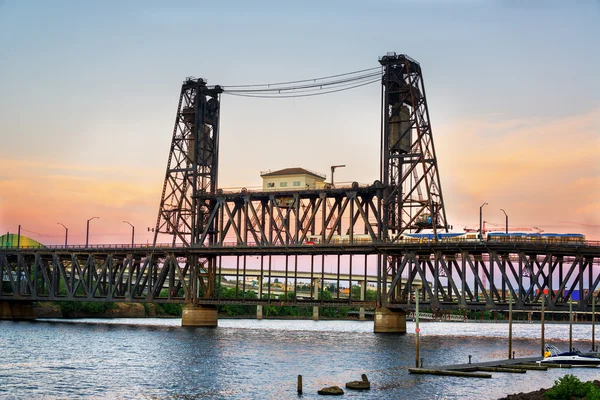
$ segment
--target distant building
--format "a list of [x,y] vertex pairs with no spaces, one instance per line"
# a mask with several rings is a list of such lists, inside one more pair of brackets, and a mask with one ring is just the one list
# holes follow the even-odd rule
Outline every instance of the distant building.
[[307,170],[299,167],[289,168],[274,171],[265,171],[261,172],[261,177],[263,180],[263,191],[275,190],[279,191],[292,190],[301,190],[320,189],[324,188],[326,175]]

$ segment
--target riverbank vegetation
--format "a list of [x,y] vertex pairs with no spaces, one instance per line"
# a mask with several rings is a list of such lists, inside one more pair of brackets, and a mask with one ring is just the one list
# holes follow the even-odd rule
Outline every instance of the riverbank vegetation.
[[512,394],[500,400],[600,400],[600,381],[596,380],[592,382],[583,382],[578,378],[570,373],[554,381],[553,387],[549,389],[542,389],[526,393],[522,393]]

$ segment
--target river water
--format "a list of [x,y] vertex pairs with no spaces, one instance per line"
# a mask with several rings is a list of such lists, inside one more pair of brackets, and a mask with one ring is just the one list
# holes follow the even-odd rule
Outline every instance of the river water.
[[[304,391],[303,399],[323,398],[316,393],[322,387],[333,385],[344,386],[346,381],[359,380],[362,373],[366,373],[373,385],[370,392],[345,392],[344,399],[495,399],[509,394],[552,386],[554,380],[570,372],[584,380],[600,379],[600,369],[551,369],[547,371],[529,371],[525,374],[493,374],[492,380],[408,374],[407,368],[415,365],[415,338],[413,334],[399,335],[373,334],[373,321],[244,320],[221,319],[218,328],[181,328],[181,319],[84,319],[80,320],[48,320],[29,322],[0,321],[0,399],[13,399],[297,399],[297,375],[303,375]],[[507,358],[508,324],[502,323],[426,322],[421,324],[421,354],[425,366],[467,362],[470,354],[474,363]],[[513,347],[517,357],[537,356],[540,351],[540,324],[515,323],[513,327]],[[562,349],[568,350],[569,324],[547,324],[546,339]],[[591,350],[591,325],[573,325],[575,345],[583,351]],[[414,332],[414,323],[408,322],[408,332]]]

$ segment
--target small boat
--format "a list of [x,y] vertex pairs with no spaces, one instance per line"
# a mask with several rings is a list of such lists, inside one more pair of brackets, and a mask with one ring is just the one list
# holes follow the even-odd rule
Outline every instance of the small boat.
[[537,362],[541,364],[566,364],[579,367],[597,367],[600,363],[600,357],[590,355],[586,355],[582,353],[577,349],[573,347],[573,351],[567,352],[562,352],[555,346],[547,343],[545,346],[546,351],[543,360]]

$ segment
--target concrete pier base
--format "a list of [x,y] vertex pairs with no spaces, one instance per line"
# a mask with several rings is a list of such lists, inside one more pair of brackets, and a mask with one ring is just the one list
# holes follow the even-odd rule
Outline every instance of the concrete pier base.
[[33,303],[29,302],[18,302],[0,301],[0,320],[34,320],[36,317],[33,305]]
[[376,308],[374,316],[374,333],[406,333],[406,315],[404,311],[400,310],[393,310],[385,308]]
[[182,326],[197,327],[217,327],[218,323],[217,308],[213,306],[196,306],[189,304],[184,306],[182,313]]
[[317,306],[313,306],[313,320],[317,321],[318,319],[319,321],[319,307]]
[[257,307],[256,316],[257,320],[262,320],[263,316],[263,310],[262,305],[257,305]]
[[360,321],[364,321],[365,319],[365,309],[364,307],[360,307],[359,312],[359,319]]

